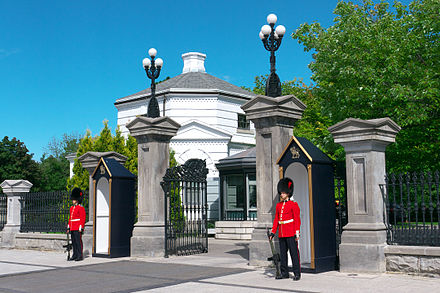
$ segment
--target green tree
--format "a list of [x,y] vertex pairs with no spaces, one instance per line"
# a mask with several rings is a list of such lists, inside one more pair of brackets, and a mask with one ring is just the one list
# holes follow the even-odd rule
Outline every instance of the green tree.
[[40,191],[41,175],[40,170],[37,163],[32,158],[34,154],[30,154],[24,143],[14,137],[10,141],[8,136],[5,136],[0,143],[0,183],[6,180],[17,180],[22,179],[27,180],[33,184],[32,190],[36,191]]
[[126,141],[126,152],[125,154],[128,158],[125,164],[125,167],[131,172],[137,176],[138,174],[138,146],[137,142],[135,138],[129,135]]
[[[309,66],[313,73],[312,79],[316,84],[313,94],[322,109],[322,114],[334,124],[349,117],[368,119],[390,117],[403,128],[396,138],[396,142],[387,148],[387,166],[390,171],[402,171],[428,169],[440,169],[440,138],[438,130],[440,126],[440,20],[439,16],[440,4],[439,0],[417,0],[406,6],[396,1],[392,7],[385,1],[376,4],[372,1],[364,0],[359,6],[351,2],[339,1],[334,11],[335,17],[333,25],[326,29],[318,23],[303,24],[291,36],[305,46],[305,50],[314,52],[313,61]],[[344,153],[339,151],[340,157]]]
[[67,186],[68,189],[71,190],[75,187],[79,187],[83,190],[87,190],[89,185],[89,174],[87,170],[83,168],[81,163],[79,162],[78,158],[82,155],[89,151],[93,151],[93,139],[91,136],[91,131],[87,130],[85,135],[80,141],[77,152],[76,157],[74,161],[73,171],[74,175],[68,179]]
[[78,134],[72,133],[70,134],[64,133],[60,139],[53,137],[45,148],[45,152],[43,155],[42,161],[46,157],[52,156],[55,158],[63,158],[67,155],[76,152],[78,148],[79,142],[82,137]]
[[114,146],[112,133],[108,125],[108,120],[103,120],[104,127],[99,134],[100,135],[95,138],[93,145],[93,150],[97,152],[103,152],[112,151]]
[[42,157],[39,166],[41,173],[41,191],[52,191],[65,189],[67,181],[69,178],[69,161],[64,157],[67,155],[77,151],[79,143],[80,137],[78,134],[70,134],[64,133],[60,140],[54,137],[50,140]]
[[47,158],[44,158],[39,165],[41,173],[41,191],[52,191],[65,190],[66,184],[69,177],[69,162],[64,158],[56,158],[51,155]]
[[90,151],[99,152],[115,151],[127,157],[127,160],[124,165],[128,170],[137,176],[137,143],[135,139],[129,135],[127,139],[123,137],[119,128],[117,128],[114,136],[111,132],[111,130],[108,125],[108,121],[106,120],[102,122],[104,126],[99,135],[92,137],[91,133],[88,129],[85,136],[80,140],[73,169],[74,176],[68,180],[67,187],[69,190],[75,187],[79,187],[84,190],[89,189],[89,174],[87,170],[83,168],[81,164],[78,160],[80,156]]

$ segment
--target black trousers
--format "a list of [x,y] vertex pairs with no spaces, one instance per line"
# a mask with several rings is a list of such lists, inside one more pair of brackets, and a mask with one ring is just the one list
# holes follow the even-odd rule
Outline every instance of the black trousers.
[[82,234],[77,230],[75,231],[71,231],[71,237],[72,241],[73,251],[72,259],[84,258],[83,257],[83,251]]
[[281,269],[281,274],[286,277],[289,273],[288,266],[287,251],[289,250],[291,258],[293,268],[293,272],[295,276],[301,276],[300,259],[297,240],[296,242],[294,237],[280,237],[279,240],[280,249]]

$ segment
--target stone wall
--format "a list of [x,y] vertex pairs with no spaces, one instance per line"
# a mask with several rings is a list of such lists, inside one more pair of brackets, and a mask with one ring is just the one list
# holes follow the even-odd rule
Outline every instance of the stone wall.
[[49,250],[62,251],[64,250],[63,245],[66,245],[66,234],[57,234],[35,233],[17,233],[15,236],[15,244],[14,248],[18,249]]
[[398,272],[440,277],[440,247],[412,246],[397,246],[391,245],[385,247],[384,251],[386,260],[386,272]]
[[252,240],[252,234],[256,221],[217,221],[215,224],[215,239],[239,240]]

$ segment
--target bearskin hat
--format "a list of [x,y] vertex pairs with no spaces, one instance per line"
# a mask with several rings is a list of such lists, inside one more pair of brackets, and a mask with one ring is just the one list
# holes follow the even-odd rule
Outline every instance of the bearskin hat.
[[76,200],[81,203],[83,198],[83,193],[81,189],[76,187],[76,188],[73,189],[71,193],[71,197],[70,195],[71,200]]
[[289,196],[290,198],[293,194],[294,186],[292,179],[291,179],[287,177],[280,179],[277,186],[278,193],[280,194],[283,192],[287,193]]

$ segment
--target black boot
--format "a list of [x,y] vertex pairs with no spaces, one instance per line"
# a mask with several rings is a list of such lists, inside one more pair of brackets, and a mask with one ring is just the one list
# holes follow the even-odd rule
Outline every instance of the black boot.
[[299,281],[301,277],[301,275],[296,275],[293,277],[293,281]]

